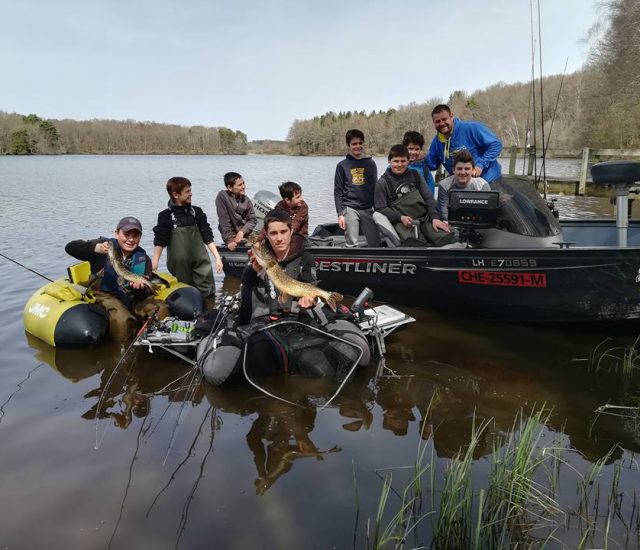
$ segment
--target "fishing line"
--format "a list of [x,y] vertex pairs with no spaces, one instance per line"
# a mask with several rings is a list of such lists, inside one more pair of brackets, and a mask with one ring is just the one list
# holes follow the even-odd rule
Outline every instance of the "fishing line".
[[55,282],[50,278],[32,269],[13,259],[9,257],[4,254],[0,253],[0,257],[1,256],[6,259],[29,271],[50,282]]
[[133,346],[136,340],[148,326],[152,319],[153,318],[149,316],[129,345],[114,368],[107,381],[99,399],[96,410],[95,423],[95,442],[94,449],[98,450],[106,434],[106,427],[101,438],[98,437],[98,428],[100,417],[99,418],[100,411],[104,398],[112,380],[121,365],[123,364],[124,360]]

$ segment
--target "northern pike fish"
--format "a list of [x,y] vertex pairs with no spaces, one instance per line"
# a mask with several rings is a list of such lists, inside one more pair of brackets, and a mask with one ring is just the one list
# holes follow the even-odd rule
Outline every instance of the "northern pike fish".
[[336,292],[325,291],[311,284],[299,281],[289,276],[280,266],[268,250],[263,242],[256,242],[252,244],[253,257],[264,271],[266,275],[281,294],[281,300],[284,301],[290,296],[296,297],[309,296],[320,298],[326,302],[334,312],[337,308],[337,304],[343,300],[343,296]]
[[108,240],[108,250],[107,254],[112,265],[119,279],[133,283],[140,283],[147,287],[155,293],[155,285],[150,282],[147,278],[141,275],[135,274],[126,268],[125,268],[117,254],[112,242]]

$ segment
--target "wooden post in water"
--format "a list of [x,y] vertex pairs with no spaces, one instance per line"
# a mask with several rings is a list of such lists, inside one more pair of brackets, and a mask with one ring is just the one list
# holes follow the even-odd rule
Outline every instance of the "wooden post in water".
[[515,175],[515,168],[517,153],[517,148],[515,145],[511,145],[513,146],[510,146],[510,153],[509,170],[508,174],[511,176]]
[[582,161],[578,191],[578,195],[583,196],[586,190],[586,183],[588,166],[589,154],[589,147],[584,147],[582,155]]
[[532,176],[536,158],[536,150],[535,145],[531,145],[529,148],[529,152],[527,168],[527,174],[528,176]]

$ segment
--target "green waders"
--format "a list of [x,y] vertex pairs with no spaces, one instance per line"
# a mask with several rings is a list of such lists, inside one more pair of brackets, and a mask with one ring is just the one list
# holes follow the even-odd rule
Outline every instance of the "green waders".
[[215,293],[215,284],[213,276],[212,266],[207,249],[204,244],[197,225],[183,227],[173,227],[171,237],[167,250],[167,266],[169,270],[179,281],[193,286],[199,290],[205,298]]
[[[433,228],[424,199],[418,189],[414,189],[395,200],[391,205],[392,208],[420,222],[417,238],[420,240],[426,241],[429,245],[437,247],[456,242],[455,236],[451,233],[441,230],[437,231]],[[403,241],[410,237],[415,237],[414,231],[414,227],[405,227],[401,222],[393,224],[401,241]]]

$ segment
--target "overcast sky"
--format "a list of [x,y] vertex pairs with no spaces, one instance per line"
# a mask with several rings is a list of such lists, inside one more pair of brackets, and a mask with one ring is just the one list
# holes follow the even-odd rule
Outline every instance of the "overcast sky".
[[[331,111],[386,109],[435,97],[445,97],[458,88],[470,92],[498,82],[527,81],[531,73],[530,0],[371,0],[357,3],[344,0],[181,0],[0,0],[0,110],[53,118],[93,119],[98,118],[147,120],[188,125],[225,126],[248,133],[249,139],[285,139],[291,122]],[[561,74],[569,57],[568,73],[582,66],[589,48],[582,42],[597,17],[596,0],[541,0],[543,74]]]

